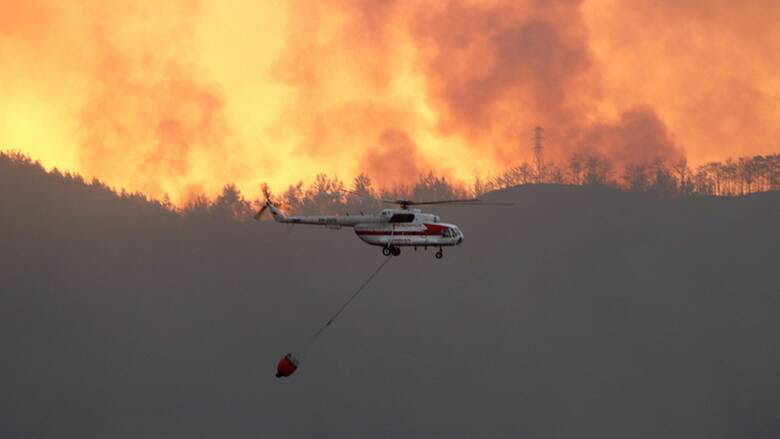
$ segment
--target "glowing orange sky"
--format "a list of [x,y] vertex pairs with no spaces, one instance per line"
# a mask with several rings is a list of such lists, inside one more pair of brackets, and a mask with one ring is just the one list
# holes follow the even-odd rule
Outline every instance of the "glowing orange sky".
[[192,192],[216,193],[227,182],[235,182],[248,196],[257,196],[257,184],[265,180],[277,189],[323,172],[348,180],[365,171],[381,184],[406,182],[431,169],[455,178],[490,175],[530,158],[530,138],[535,125],[546,127],[546,156],[561,161],[574,150],[596,150],[618,161],[674,159],[685,153],[692,164],[735,156],[778,152],[780,105],[780,1],[753,0],[738,6],[727,0],[437,1],[426,2],[354,0],[326,2],[218,1],[179,0],[170,2],[95,0],[73,2],[0,0],[0,149],[19,149],[49,167],[75,171],[116,186],[180,200]]

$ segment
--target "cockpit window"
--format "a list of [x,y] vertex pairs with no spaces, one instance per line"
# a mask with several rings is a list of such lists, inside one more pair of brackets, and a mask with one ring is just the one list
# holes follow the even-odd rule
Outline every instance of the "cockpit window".
[[414,214],[395,214],[390,218],[389,222],[392,223],[406,223],[413,222],[415,217]]
[[442,232],[442,236],[448,238],[452,237],[452,233],[451,229],[447,228],[444,228]]

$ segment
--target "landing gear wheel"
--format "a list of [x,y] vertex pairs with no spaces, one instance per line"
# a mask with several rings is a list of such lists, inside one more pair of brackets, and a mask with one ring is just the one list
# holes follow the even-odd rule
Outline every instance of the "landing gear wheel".
[[384,247],[382,250],[382,254],[385,256],[390,256],[390,255],[392,252],[392,250],[388,247]]
[[443,252],[441,248],[435,253],[435,257],[438,259],[441,259],[443,256]]
[[401,252],[400,248],[394,246],[389,248],[391,249],[390,250],[394,257],[395,256],[399,256]]

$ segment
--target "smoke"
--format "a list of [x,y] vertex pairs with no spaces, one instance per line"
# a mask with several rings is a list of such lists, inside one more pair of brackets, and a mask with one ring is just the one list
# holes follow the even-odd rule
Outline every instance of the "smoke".
[[780,49],[776,23],[780,20],[780,3],[763,0],[752,0],[738,7],[731,2],[719,0],[704,3],[686,0],[653,2],[643,0],[635,2],[617,2],[614,7],[605,7],[599,2],[588,2],[582,10],[592,34],[588,40],[598,62],[603,90],[610,106],[626,108],[641,103],[650,105],[684,147],[691,162],[698,163],[738,155],[764,154],[777,151],[777,139],[780,130],[773,121],[780,115],[780,102],[777,98],[780,88],[777,76],[780,71],[780,59],[772,55]]
[[431,168],[418,153],[417,147],[406,133],[398,130],[388,129],[379,137],[377,146],[368,150],[362,158],[360,168],[369,175],[385,184],[400,185],[407,187],[411,186],[424,171]]
[[[181,1],[172,5],[178,19],[143,31],[149,37],[130,42],[121,37],[121,31],[109,27],[117,21],[131,25],[133,20],[124,20],[96,15],[92,34],[94,63],[89,64],[90,82],[80,115],[78,158],[85,171],[107,181],[118,179],[141,191],[157,195],[170,193],[179,198],[190,192],[193,186],[207,187],[211,193],[219,188],[215,176],[225,179],[241,175],[244,171],[234,155],[234,142],[225,113],[224,97],[220,89],[195,64],[191,56],[192,29],[198,19],[199,9],[194,1]],[[150,14],[157,11],[138,6],[133,15]],[[132,36],[138,36],[138,31],[132,31]]]
[[[339,2],[339,31],[323,38],[322,27],[329,27],[317,7],[291,29],[281,71],[291,73],[285,80],[314,107],[313,114],[328,114],[326,125],[317,120],[305,144],[304,152],[320,156],[338,154],[346,132],[361,139],[364,151],[358,168],[383,184],[395,184],[399,177],[449,167],[468,172],[464,165],[473,163],[475,156],[488,159],[490,172],[529,157],[532,127],[548,126],[547,160],[563,161],[574,152],[589,151],[607,155],[616,165],[636,161],[679,159],[681,149],[672,141],[665,123],[650,104],[635,102],[614,114],[601,114],[600,101],[603,96],[599,67],[591,50],[581,2],[494,1],[486,3],[451,1],[413,6],[381,1],[378,9],[373,2]],[[359,127],[345,130],[341,121],[355,118],[337,110],[356,89],[378,96],[403,94],[389,78],[409,65],[420,80],[410,94],[421,95],[427,109],[435,115],[427,125],[413,118],[362,118]],[[378,108],[396,116],[412,106],[387,100],[362,100],[358,114],[368,114]],[[329,75],[350,79],[351,86],[342,94],[334,86],[340,82]],[[396,155],[388,152],[387,143],[400,143]],[[402,131],[403,141],[387,142],[389,132],[399,139]]]
[[601,122],[592,125],[578,143],[576,150],[608,157],[615,164],[623,166],[633,163],[647,164],[658,160],[668,164],[673,163],[683,157],[682,153],[672,140],[664,124],[650,108],[635,108],[622,113],[618,120]]
[[[199,183],[197,175],[193,175],[200,157],[221,160],[213,165],[230,163],[229,132],[224,115],[224,103],[219,91],[199,82],[182,64],[148,59],[141,64],[112,51],[100,65],[96,74],[100,79],[90,93],[81,114],[81,125],[82,142],[79,151],[80,160],[87,172],[109,180],[117,177],[146,192],[157,194],[179,188],[161,186],[165,181]],[[142,76],[138,72],[142,67],[145,71]]]
[[0,0],[0,10],[3,12],[0,15],[0,36],[3,40],[24,41],[31,42],[36,40],[41,41],[40,35],[45,35],[52,25],[52,12],[48,5],[41,2],[33,1],[19,2],[11,0]]
[[[89,2],[66,8],[49,1],[9,6],[11,14],[2,20],[14,23],[10,34],[17,37],[16,52],[23,55],[42,46],[44,59],[33,74],[39,87],[45,92],[55,90],[48,99],[63,107],[65,139],[49,139],[57,148],[57,140],[74,144],[73,154],[79,172],[115,185],[157,196],[169,194],[179,201],[193,187],[204,187],[207,192],[216,192],[223,182],[244,175],[246,171],[225,113],[225,98],[219,86],[198,66],[193,29],[198,25],[201,10],[196,1],[180,0],[161,6],[140,3],[128,4],[119,1]],[[24,29],[42,28],[42,35],[16,33],[15,28]],[[56,102],[57,94],[65,96],[66,103]]]
[[[331,2],[290,1],[285,4],[204,3],[194,0],[178,0],[161,5],[152,2],[90,1],[64,5],[47,0],[18,3],[0,0],[0,56],[9,62],[0,74],[4,99],[0,105],[0,148],[19,148],[44,163],[102,179],[109,184],[158,196],[168,193],[178,204],[196,187],[213,196],[231,180],[252,197],[260,180],[277,188],[324,173],[346,179],[368,172],[381,187],[433,171],[466,180],[476,173],[490,176],[531,157],[533,127],[545,127],[545,159],[562,163],[574,152],[599,152],[618,164],[635,161],[674,160],[685,152],[692,165],[736,155],[765,154],[776,150],[780,62],[776,24],[780,19],[780,7],[773,2],[757,0],[736,9],[731,2],[564,0],[557,1],[517,0],[418,2],[343,0]],[[398,150],[406,151],[408,159],[395,157]]]
[[428,92],[440,110],[442,131],[447,132],[461,132],[476,142],[494,135],[511,137],[535,124],[568,123],[567,119],[576,116],[577,106],[588,100],[589,90],[582,88],[590,71],[590,60],[585,40],[573,30],[583,26],[574,13],[579,3],[570,2],[559,17],[546,9],[553,9],[552,3],[544,3],[507,1],[487,6],[450,1],[442,10],[421,10],[414,22],[414,34],[420,46],[420,60],[428,85]]

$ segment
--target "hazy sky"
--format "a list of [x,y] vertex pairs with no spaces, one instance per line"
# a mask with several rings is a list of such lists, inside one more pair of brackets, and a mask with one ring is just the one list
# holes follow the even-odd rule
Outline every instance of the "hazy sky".
[[166,2],[103,0],[69,2],[0,0],[0,149],[20,149],[46,165],[97,177],[112,185],[180,199],[193,191],[214,194],[225,182],[234,181],[247,193],[255,196],[260,180],[278,188],[324,171],[348,179],[363,171],[385,185],[404,181],[430,169],[459,179],[491,174],[529,158],[533,126],[545,126],[548,158],[561,160],[577,149],[611,155],[618,165],[633,160],[675,160],[685,153],[692,164],[742,155],[776,152],[779,80],[780,2],[753,0],[737,5],[727,0],[695,1],[598,0],[562,1],[395,1],[269,2],[177,0]]

